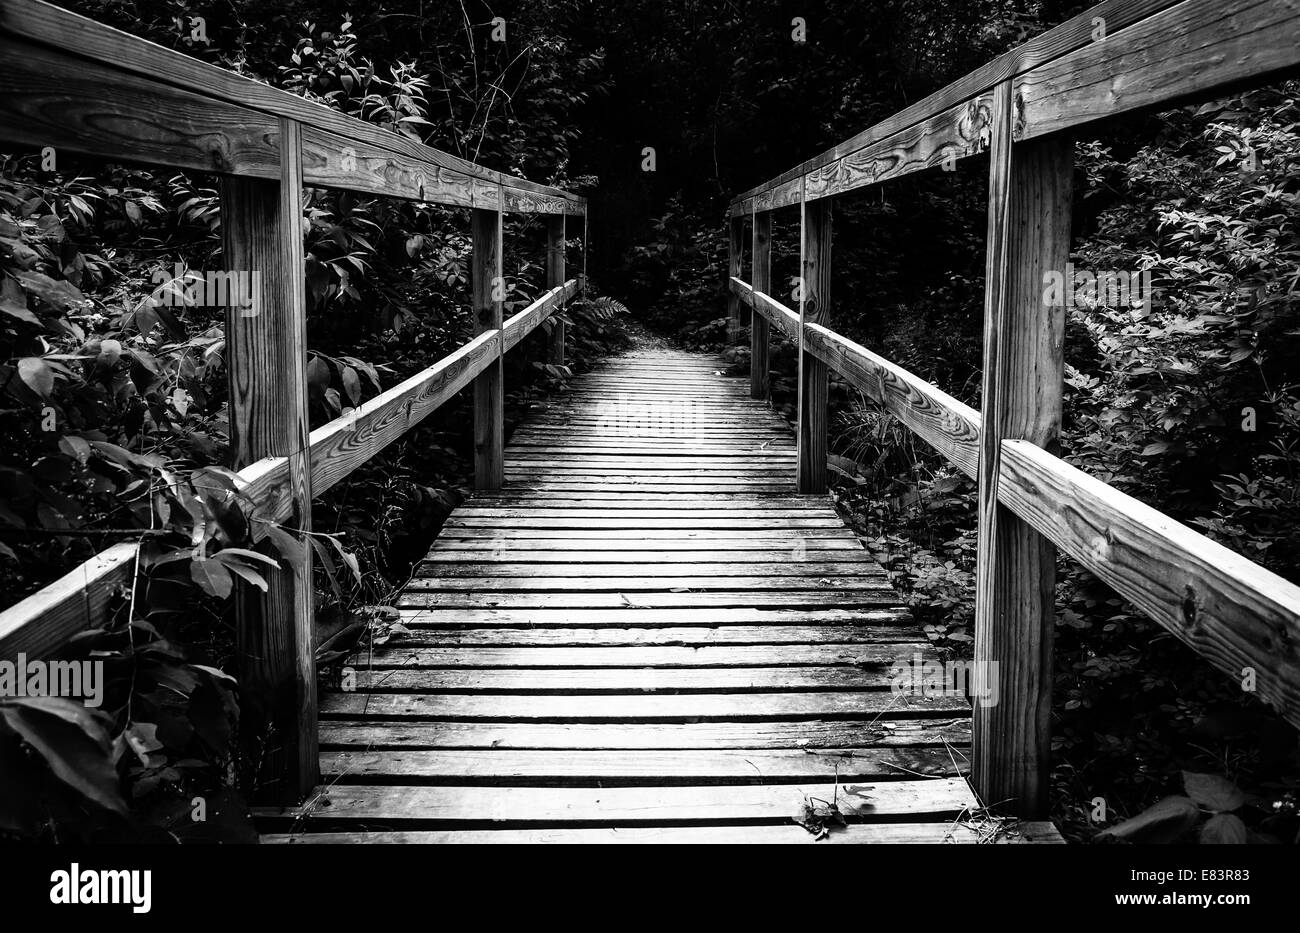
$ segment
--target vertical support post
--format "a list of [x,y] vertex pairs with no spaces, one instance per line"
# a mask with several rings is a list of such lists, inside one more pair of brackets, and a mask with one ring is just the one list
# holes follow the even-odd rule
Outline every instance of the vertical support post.
[[974,696],[973,783],[985,805],[1028,820],[1047,817],[1054,608],[1055,552],[1053,545],[997,501],[1002,439],[1023,439],[1049,449],[1057,448],[1062,404],[1064,309],[1043,303],[1044,273],[1067,270],[1071,226],[1072,143],[1059,135],[1012,146],[1013,100],[1011,82],[1004,82],[996,91],[990,171],[981,431],[979,472],[975,644],[976,674],[991,681],[993,706]]
[[730,287],[730,278],[741,276],[743,261],[743,216],[730,216],[728,227],[729,232],[728,251],[727,311],[728,319],[728,344],[733,346],[738,342],[742,323],[740,299]]
[[[547,216],[546,279],[546,285],[548,289],[562,286],[565,281],[565,235],[566,215],[562,214]],[[566,326],[562,318],[556,316],[550,333],[549,352],[549,362],[555,365],[565,365],[565,353]]]
[[[757,399],[767,399],[770,387],[769,381],[770,361],[769,353],[770,327],[767,318],[755,310],[751,317],[751,366],[750,383],[751,397]],[[754,211],[752,226],[752,265],[751,286],[754,291],[770,294],[771,282],[771,213]]]
[[588,232],[588,216],[587,212],[588,208],[584,204],[583,211],[582,257],[582,272],[580,284],[580,291],[583,298],[587,297],[587,288]]
[[809,202],[804,195],[801,199],[801,268],[799,286],[800,333],[799,358],[797,492],[809,494],[819,494],[827,492],[827,435],[828,373],[826,364],[804,350],[803,325],[811,323],[825,326],[829,324],[832,224],[831,200],[829,196]]
[[503,323],[504,292],[502,234],[501,188],[498,184],[496,209],[471,208],[472,259],[472,300],[476,335],[493,330],[498,331],[493,360],[474,381],[474,420],[475,488],[480,491],[498,490],[504,484],[504,388],[503,363],[499,333]]
[[279,181],[223,176],[221,186],[223,262],[238,284],[226,312],[231,467],[237,470],[270,455],[287,457],[291,516],[283,522],[303,547],[298,560],[272,552],[282,568],[266,574],[267,592],[236,580],[237,647],[240,660],[242,783],[261,800],[290,804],[303,800],[319,779],[311,548],[301,533],[311,529],[311,486],[306,381],[305,261],[302,234],[302,177],[300,127],[294,120],[280,119],[281,171]]

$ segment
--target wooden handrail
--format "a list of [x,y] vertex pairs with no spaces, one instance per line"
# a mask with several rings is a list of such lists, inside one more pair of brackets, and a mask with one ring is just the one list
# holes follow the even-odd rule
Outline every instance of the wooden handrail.
[[[504,330],[481,334],[426,369],[310,433],[310,457],[313,493],[318,495],[335,485],[464,389],[497,356],[499,344],[508,352],[579,292],[576,279],[546,293],[507,321]],[[130,586],[135,570],[136,542],[124,542],[106,549],[31,596],[0,612],[0,658],[11,658],[21,651],[34,659],[54,652],[74,634],[104,621],[103,611],[114,594]],[[260,518],[281,521],[289,517],[288,460],[284,457],[267,457],[237,472],[243,495],[258,506]]]
[[[998,500],[1229,676],[1238,680],[1247,666],[1257,671],[1260,696],[1276,706],[1287,720],[1300,727],[1300,587],[1177,521],[1073,467],[1060,458],[1025,440],[1002,440]],[[981,414],[933,385],[854,342],[817,324],[803,325],[804,346],[884,410],[906,425],[970,478],[976,478],[980,456]],[[777,327],[795,318],[794,312],[736,280],[736,294]]]
[[303,178],[305,184],[457,206],[495,208],[499,185],[505,212],[586,214],[586,199],[560,189],[500,173],[335,111],[324,105],[225,70],[38,0],[8,0],[0,6],[0,52],[7,64],[0,76],[0,123],[6,124],[3,140],[181,168],[277,179],[280,118],[302,125]]
[[1289,0],[1153,0],[1136,2],[1119,1],[1099,4],[820,155],[732,199],[729,216],[742,216],[839,194],[986,152],[991,125],[993,89],[1010,80],[1016,110],[1013,134],[1018,142],[1142,109],[1171,105],[1244,80],[1257,80],[1295,68],[1300,14]]
[[[1060,430],[1064,309],[1042,304],[1043,273],[1064,270],[1069,254],[1072,148],[1068,132],[1116,115],[1189,102],[1247,83],[1291,73],[1300,65],[1300,9],[1293,0],[1152,0],[1101,3],[834,148],[733,199],[728,208],[730,292],[755,310],[751,341],[751,389],[759,397],[768,384],[767,322],[789,335],[799,351],[800,491],[818,490],[812,460],[823,457],[826,421],[823,364],[836,370],[978,481],[979,542],[976,566],[975,660],[999,663],[999,706],[974,701],[973,782],[985,801],[1007,801],[1009,811],[1035,819],[1046,813],[1052,670],[1054,548],[1059,546],[1234,679],[1250,667],[1258,694],[1300,726],[1300,588],[1080,472],[1046,452]],[[807,305],[828,291],[829,198],[984,152],[990,153],[982,411],[978,414],[913,375],[835,333]],[[800,205],[801,276],[798,313],[767,296],[772,210]],[[755,289],[740,279],[740,223],[753,220]]]
[[[220,174],[225,263],[253,276],[257,314],[227,307],[226,326],[233,466],[262,517],[285,521],[299,538],[311,528],[311,500],[386,447],[471,381],[475,387],[476,486],[493,489],[501,483],[503,355],[574,295],[579,285],[563,281],[564,215],[582,215],[585,271],[586,199],[568,192],[491,170],[280,90],[231,73],[37,0],[5,0],[0,10],[0,141]],[[475,339],[430,368],[315,431],[307,432],[305,312],[301,284],[305,277],[301,229],[301,191],[304,186],[326,187],[471,209]],[[243,717],[241,734],[253,743],[273,735],[275,743],[248,749],[252,759],[268,762],[261,779],[271,781],[269,799],[295,803],[315,784],[317,768],[311,549],[303,545],[299,559],[282,561],[283,572],[268,575],[266,593],[237,582],[236,607]],[[0,615],[0,657],[22,650],[33,656],[54,651],[78,630],[100,623],[114,592],[135,585],[136,544],[120,543]],[[547,294],[503,323],[502,217],[510,212],[547,214]],[[563,327],[552,338],[549,356],[563,360]]]

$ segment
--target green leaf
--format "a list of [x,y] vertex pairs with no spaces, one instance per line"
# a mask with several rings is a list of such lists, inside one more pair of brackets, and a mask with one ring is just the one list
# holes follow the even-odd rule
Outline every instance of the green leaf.
[[88,442],[81,437],[73,435],[61,436],[58,443],[59,450],[79,463],[84,464],[92,452]]
[[85,299],[79,290],[66,281],[57,281],[42,273],[33,271],[25,271],[17,274],[18,281],[29,293],[34,294],[54,307],[64,310]]
[[339,554],[344,563],[352,573],[358,585],[362,585],[362,577],[358,560],[354,554],[345,550],[341,543],[337,538],[332,537],[328,539]]
[[344,367],[342,376],[344,388],[354,407],[360,403],[361,393],[360,381],[356,370],[351,367]]
[[275,524],[265,523],[263,526],[279,554],[293,566],[298,566],[304,561],[306,556],[304,548],[297,537]]
[[58,779],[97,805],[120,814],[126,814],[126,805],[120,793],[118,776],[113,762],[112,741],[100,717],[80,703],[57,697],[0,700],[0,717],[6,726],[37,751]]
[[[261,574],[236,560],[228,560],[221,563],[232,572],[264,592],[268,592],[268,584],[266,580]],[[222,556],[219,552],[217,560]]]
[[1098,834],[1098,839],[1113,839],[1135,843],[1167,843],[1175,841],[1194,827],[1200,820],[1200,811],[1195,802],[1186,796],[1175,795],[1162,799],[1137,816],[1104,830]]
[[1246,844],[1248,840],[1248,832],[1246,826],[1239,817],[1231,813],[1219,813],[1210,818],[1201,828],[1200,839],[1201,844]]
[[227,547],[214,555],[214,559],[220,559],[227,563],[236,563],[242,561],[252,561],[262,563],[278,569],[279,565],[276,560],[266,555],[247,549],[235,547]]
[[28,357],[20,360],[18,364],[18,371],[20,378],[28,387],[42,398],[48,400],[54,388],[54,373],[50,366],[42,359],[38,357]]
[[1231,781],[1219,775],[1183,771],[1184,788],[1189,797],[1202,806],[1216,812],[1226,812],[1238,809],[1247,801],[1246,795]]
[[209,595],[224,599],[230,595],[233,589],[233,579],[227,567],[219,561],[203,558],[197,558],[191,561],[191,578],[203,591]]

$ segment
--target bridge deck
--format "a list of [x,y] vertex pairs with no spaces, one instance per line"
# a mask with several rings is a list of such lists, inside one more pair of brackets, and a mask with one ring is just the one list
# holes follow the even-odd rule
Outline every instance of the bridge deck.
[[[977,841],[990,834],[965,781],[970,712],[964,699],[895,696],[889,688],[893,661],[935,656],[886,579],[825,498],[793,494],[794,438],[786,422],[748,394],[746,381],[721,375],[716,358],[666,350],[640,350],[575,380],[573,389],[516,431],[507,450],[507,486],[501,493],[474,498],[455,511],[400,602],[406,633],[356,661],[357,691],[325,695],[321,705],[322,785],[302,809],[261,813],[266,842],[812,841],[793,818],[833,802],[852,825],[829,834],[832,842]],[[1020,838],[1057,839],[1049,824],[1023,824]]]

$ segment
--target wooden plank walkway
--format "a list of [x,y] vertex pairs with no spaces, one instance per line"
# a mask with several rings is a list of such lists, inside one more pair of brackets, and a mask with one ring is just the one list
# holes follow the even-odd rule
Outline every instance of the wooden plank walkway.
[[[811,842],[814,836],[792,820],[804,807],[834,801],[852,825],[827,837],[842,842],[983,841],[989,834],[965,779],[971,723],[965,699],[896,696],[889,690],[891,664],[933,654],[877,566],[824,498],[793,494],[794,438],[788,423],[749,395],[747,380],[723,376],[713,356],[649,349],[628,353],[575,380],[573,389],[516,431],[507,450],[505,490],[470,500],[454,512],[400,603],[407,634],[357,660],[356,691],[325,695],[321,705],[322,785],[303,808],[259,812],[268,842]],[[1022,824],[1019,839],[1059,840],[1050,824]]]

